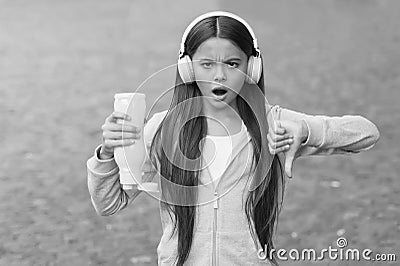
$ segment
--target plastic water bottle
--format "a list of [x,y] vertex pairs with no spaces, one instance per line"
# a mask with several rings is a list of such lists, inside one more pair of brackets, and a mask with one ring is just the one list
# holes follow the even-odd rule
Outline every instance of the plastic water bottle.
[[[117,164],[120,170],[120,183],[125,191],[126,190],[133,189],[135,185],[140,190],[155,192],[158,192],[158,183],[142,183],[142,168],[146,157],[146,153],[143,133],[144,131],[144,122],[146,109],[145,94],[139,93],[117,93],[114,97],[114,111],[125,113],[131,117],[131,123],[135,126],[141,129],[139,133],[140,135],[140,139],[136,139],[134,144],[115,148],[114,151],[114,156]],[[116,122],[123,125],[124,120],[120,120]]]

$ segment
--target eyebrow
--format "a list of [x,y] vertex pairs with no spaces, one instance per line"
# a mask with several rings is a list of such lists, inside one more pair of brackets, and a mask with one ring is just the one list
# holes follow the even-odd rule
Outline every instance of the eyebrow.
[[[224,62],[235,61],[241,61],[241,58],[237,57],[232,57],[230,58],[229,58],[225,60],[224,61]],[[206,57],[198,59],[201,61],[215,61],[214,59]]]

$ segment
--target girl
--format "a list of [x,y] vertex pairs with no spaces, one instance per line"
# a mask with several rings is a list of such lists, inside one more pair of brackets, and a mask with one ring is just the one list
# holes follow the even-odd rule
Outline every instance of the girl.
[[[340,117],[314,116],[266,104],[261,55],[253,30],[242,18],[230,13],[217,11],[200,16],[191,23],[183,35],[172,102],[168,110],[155,114],[146,124],[142,133],[130,123],[127,115],[115,112],[107,117],[103,126],[103,140],[87,163],[88,173],[88,186],[94,208],[101,215],[112,215],[123,209],[140,194],[140,190],[123,191],[119,183],[119,169],[113,157],[113,151],[116,146],[130,145],[142,136],[149,152],[144,167],[143,180],[158,180],[161,193],[160,208],[163,234],[157,249],[159,265],[256,265],[277,264],[276,258],[272,255],[274,230],[283,196],[285,176],[291,177],[292,164],[297,157],[308,155],[348,154],[370,149],[378,141],[379,133],[375,125],[361,116],[344,116]],[[124,125],[116,122],[123,119]]]

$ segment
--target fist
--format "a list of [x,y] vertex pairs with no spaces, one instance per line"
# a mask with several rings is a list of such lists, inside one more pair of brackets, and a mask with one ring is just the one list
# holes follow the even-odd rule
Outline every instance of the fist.
[[274,155],[280,153],[278,152],[283,152],[289,150],[290,146],[293,142],[293,135],[290,134],[286,129],[281,126],[281,121],[277,121],[277,122],[272,125],[274,126],[269,127],[269,131],[267,135],[268,142],[268,146],[270,153]]

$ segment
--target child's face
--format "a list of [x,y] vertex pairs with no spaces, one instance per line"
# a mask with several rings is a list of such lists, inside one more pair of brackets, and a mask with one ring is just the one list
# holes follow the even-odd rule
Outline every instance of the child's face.
[[244,52],[227,39],[213,37],[202,43],[198,48],[192,58],[196,82],[203,96],[208,96],[204,99],[204,103],[219,108],[229,107],[226,104],[236,107],[236,98],[243,86],[247,69],[248,58]]

